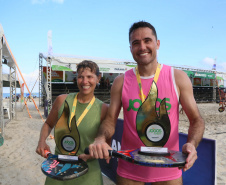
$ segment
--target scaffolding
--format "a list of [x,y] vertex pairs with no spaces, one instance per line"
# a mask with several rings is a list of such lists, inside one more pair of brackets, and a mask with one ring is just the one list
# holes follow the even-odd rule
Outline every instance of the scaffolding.
[[11,55],[10,50],[8,47],[7,42],[4,36],[4,32],[2,27],[0,23],[0,109],[1,107],[0,114],[0,133],[3,137],[4,135],[4,127],[6,123],[4,119],[3,100],[3,86],[4,88],[3,81],[2,68],[3,64],[7,65],[9,68],[9,80],[8,78],[10,91],[9,106],[9,111],[10,117],[9,115],[9,120],[15,119],[16,117],[16,89],[17,85],[16,74],[16,67],[12,56]]
[[[51,110],[52,106],[52,94],[51,77],[51,59],[50,57],[44,58],[43,54],[41,52],[39,55],[39,106],[44,106],[45,101],[47,101],[47,107],[48,111]],[[44,80],[43,73],[43,57],[46,61],[46,81]]]
[[15,111],[16,107],[16,68],[17,67],[14,66],[10,67],[10,100],[11,104],[9,106],[10,115],[10,119],[12,119],[16,118],[16,109]]
[[[2,101],[3,98],[3,93],[2,88],[3,90],[3,85],[2,70],[2,51],[3,39],[1,35],[0,35],[1,36],[0,39],[1,39],[0,42],[0,90],[1,88],[0,93],[0,97]],[[4,102],[0,101],[0,122],[1,120],[0,127],[0,133],[3,137],[4,131],[4,122],[3,107],[3,103]],[[1,34],[1,31],[0,33]]]
[[46,96],[44,91],[43,88],[44,90],[43,85],[44,87],[43,80],[43,74],[42,76],[43,72],[42,74],[43,66],[43,59],[41,55],[40,57],[41,53],[39,56],[39,106],[44,106],[43,103],[43,97]]

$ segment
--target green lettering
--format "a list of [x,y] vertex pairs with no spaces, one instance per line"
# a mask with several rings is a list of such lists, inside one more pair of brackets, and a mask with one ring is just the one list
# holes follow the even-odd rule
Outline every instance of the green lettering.
[[[139,99],[133,99],[135,100],[130,99],[129,102],[129,106],[127,110],[128,111],[130,111],[132,109],[134,111],[138,111],[139,108],[142,103],[143,102]],[[135,103],[139,103],[139,106],[137,108],[135,107],[134,106]]]
[[149,132],[153,133],[158,135],[162,133],[161,129],[150,129]]
[[64,143],[69,145],[73,145],[74,143],[75,142],[71,141],[66,140]]
[[[169,111],[171,108],[171,104],[168,102],[170,102],[170,98],[166,98],[166,109],[168,113],[169,114],[170,114]],[[157,98],[157,102],[161,103],[162,100],[159,98]],[[159,111],[159,107],[157,107],[156,109],[157,113]]]
[[[134,111],[138,111],[140,106],[142,105],[142,101],[139,99],[133,99],[135,100],[129,99],[129,108],[128,106],[127,111],[130,111],[132,109]],[[169,115],[170,113],[171,106],[170,102],[170,98],[166,98],[166,109],[168,113]],[[157,98],[157,102],[161,103],[163,101],[159,98]],[[137,107],[135,107],[134,104],[137,103],[140,105]],[[156,107],[156,111],[159,112],[159,107]]]

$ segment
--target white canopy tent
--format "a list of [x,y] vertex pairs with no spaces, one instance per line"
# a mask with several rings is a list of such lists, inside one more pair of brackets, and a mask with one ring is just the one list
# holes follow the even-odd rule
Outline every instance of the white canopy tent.
[[90,57],[76,56],[58,55],[56,54],[49,56],[46,54],[42,53],[41,52],[39,56],[45,59],[46,61],[50,60],[52,70],[57,71],[76,71],[77,69],[77,64],[84,60],[91,60],[97,63],[100,69],[100,72],[105,73],[123,73],[129,69],[130,69],[136,65],[136,63],[132,61],[128,61],[118,60],[109,59]]
[[[52,102],[52,93],[51,84],[52,82],[51,77],[52,79],[51,71],[64,71],[64,73],[67,71],[76,71],[78,63],[84,60],[91,60],[97,63],[100,69],[101,74],[102,73],[123,73],[137,65],[134,61],[113,60],[111,59],[98,58],[79,56],[70,56],[66,55],[54,54],[50,53],[49,55],[46,53],[40,53],[39,56],[39,67],[40,65],[39,72],[39,105],[43,105],[43,95],[45,95],[48,102],[48,109],[51,110]],[[220,73],[215,70],[208,70],[200,69],[188,66],[172,66],[172,67],[185,71],[192,73],[194,78],[201,74],[204,79],[204,76],[208,76],[207,82],[211,81],[208,79],[215,79],[215,73],[217,76],[222,75],[226,77],[226,74]],[[43,72],[43,59],[45,59],[46,63],[46,80],[44,83]],[[216,99],[216,80],[214,80],[214,84],[213,99]],[[64,79],[63,82],[67,82]],[[226,80],[225,78],[223,79]]]
[[[10,87],[10,94],[9,105],[10,119],[12,119],[14,118],[16,113],[15,110],[15,102],[12,100],[16,97],[13,96],[16,96],[16,83],[17,85],[16,78],[16,67],[13,58],[10,53],[10,49],[8,47],[5,39],[4,32],[2,25],[0,23],[0,122],[0,132],[3,136],[4,126],[3,106],[3,87]],[[7,65],[9,68],[9,74],[2,74],[2,66],[3,64]]]
[[[43,101],[43,94],[45,94],[47,98],[49,111],[51,109],[52,103],[52,99],[51,94],[52,96],[51,81],[51,71],[76,71],[77,69],[77,64],[84,60],[91,60],[95,62],[96,62],[99,67],[101,73],[124,73],[128,70],[137,65],[134,61],[129,61],[99,58],[91,57],[77,56],[73,56],[54,54],[50,55],[50,56],[46,53],[40,53],[39,56],[39,105],[42,105]],[[43,75],[43,59],[45,59],[46,63],[46,83],[44,82]]]

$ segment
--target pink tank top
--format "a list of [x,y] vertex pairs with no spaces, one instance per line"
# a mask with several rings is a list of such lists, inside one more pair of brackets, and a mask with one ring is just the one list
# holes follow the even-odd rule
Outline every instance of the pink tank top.
[[[122,100],[124,116],[123,135],[122,134],[121,149],[123,150],[140,148],[140,146],[144,146],[137,133],[136,128],[136,115],[138,110],[142,103],[139,94],[139,89],[134,68],[125,73],[122,94]],[[178,131],[179,113],[179,99],[176,87],[174,76],[174,70],[169,66],[162,64],[161,71],[157,83],[158,93],[158,97],[156,106],[158,111],[161,100],[166,99],[166,106],[170,121],[171,127],[171,132],[168,140],[164,147],[166,147],[170,150],[179,150],[179,135]],[[166,181],[176,179],[182,175],[182,171],[177,168],[166,168],[148,167],[135,165],[131,163],[119,159],[117,173],[122,177],[138,181],[145,182],[149,182]],[[149,92],[153,79],[154,75],[149,77],[141,77],[142,88],[145,96],[147,96]]]

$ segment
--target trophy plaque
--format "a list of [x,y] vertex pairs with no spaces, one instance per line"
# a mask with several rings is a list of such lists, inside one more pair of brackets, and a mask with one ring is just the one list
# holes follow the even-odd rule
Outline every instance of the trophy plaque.
[[159,111],[157,114],[156,109],[156,105],[158,94],[156,83],[153,81],[150,92],[149,93],[146,99],[140,107],[137,113],[136,120],[136,126],[138,135],[145,146],[150,147],[162,147],[165,145],[169,138],[171,129],[170,121],[167,112],[166,107],[166,103],[165,99],[162,100],[159,107]]
[[[54,133],[55,137],[54,136],[56,145],[59,150],[61,154],[68,155],[75,155],[79,149],[80,143],[80,137],[76,123],[76,120],[75,115],[71,120],[71,124],[69,124],[70,109],[69,108],[67,101],[65,101],[64,105],[64,109],[61,116],[58,121],[55,127]],[[71,127],[68,126],[71,125]]]

